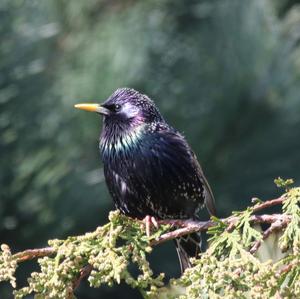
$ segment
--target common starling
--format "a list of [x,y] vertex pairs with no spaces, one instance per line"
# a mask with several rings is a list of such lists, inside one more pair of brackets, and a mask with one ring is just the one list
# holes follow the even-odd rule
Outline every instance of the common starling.
[[[151,218],[155,224],[155,219],[197,219],[197,212],[205,204],[210,214],[215,215],[214,196],[194,153],[183,136],[166,122],[153,102],[149,97],[129,88],[119,88],[102,104],[81,104],[75,105],[76,108],[96,112],[103,115],[103,126],[101,134],[99,147],[104,167],[104,172],[107,185],[116,207],[127,216],[140,219]],[[176,247],[182,271],[190,266],[189,258],[197,256],[200,250],[200,234],[194,233],[175,240]]]

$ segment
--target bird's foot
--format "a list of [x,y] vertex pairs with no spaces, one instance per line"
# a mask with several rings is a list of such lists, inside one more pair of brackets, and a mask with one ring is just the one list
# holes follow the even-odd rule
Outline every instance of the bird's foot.
[[143,219],[143,224],[144,222],[147,237],[150,237],[151,233],[151,226],[155,226],[153,227],[157,228],[159,227],[158,223],[155,218],[155,217],[148,215]]

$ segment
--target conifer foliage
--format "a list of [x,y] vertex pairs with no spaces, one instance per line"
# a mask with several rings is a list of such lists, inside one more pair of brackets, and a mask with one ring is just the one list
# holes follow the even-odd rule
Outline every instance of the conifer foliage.
[[[36,298],[76,298],[76,290],[82,279],[87,278],[90,286],[96,288],[104,284],[110,286],[124,282],[133,288],[137,288],[145,298],[222,298],[271,298],[277,296],[284,298],[298,298],[300,294],[300,187],[288,189],[289,180],[277,179],[277,185],[286,187],[286,193],[276,199],[265,201],[254,199],[253,204],[244,211],[234,212],[226,219],[214,218],[206,222],[194,222],[178,220],[161,221],[160,227],[148,238],[143,227],[139,221],[123,216],[117,211],[110,212],[109,222],[92,232],[79,236],[69,237],[64,240],[49,240],[49,247],[27,250],[12,254],[8,245],[2,243],[0,259],[0,280],[9,282],[15,290],[14,294],[16,298],[23,298],[29,294],[35,294]],[[193,267],[186,270],[180,278],[165,282],[164,273],[155,276],[147,259],[154,246],[180,235],[194,231],[205,231],[210,235],[208,249],[193,261]],[[18,264],[35,258],[41,269],[37,272],[32,272],[25,287],[19,289],[15,276]],[[275,205],[281,206],[281,213],[273,214],[265,214],[266,210]],[[132,273],[131,263],[138,267],[138,273]],[[259,227],[262,223],[267,227],[263,230]]]

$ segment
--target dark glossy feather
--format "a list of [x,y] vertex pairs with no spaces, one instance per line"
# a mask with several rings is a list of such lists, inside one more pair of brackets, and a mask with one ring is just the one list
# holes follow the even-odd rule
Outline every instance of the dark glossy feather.
[[[200,166],[185,140],[179,133],[165,124],[157,123],[142,127],[139,139],[136,142],[129,145],[123,142],[115,140],[115,145],[102,149],[102,153],[105,175],[108,187],[118,208],[124,213],[132,217],[143,218],[147,215],[154,216],[158,218],[193,218],[195,214],[205,200],[205,193],[211,194],[209,189],[207,189]],[[120,142],[122,145],[115,146]]]
[[[211,214],[215,214],[214,199],[210,188],[205,178],[196,157],[183,136],[166,123],[153,103],[149,98],[130,89],[120,89],[103,104],[110,108],[117,103],[124,106],[123,111],[116,113],[104,118],[104,126],[100,141],[100,148],[107,185],[117,208],[124,214],[141,219],[148,215],[161,219],[196,219],[199,208],[205,204]],[[177,241],[177,249],[181,262],[182,271],[189,265],[188,257],[197,255],[199,251],[199,235],[193,234],[185,238]]]

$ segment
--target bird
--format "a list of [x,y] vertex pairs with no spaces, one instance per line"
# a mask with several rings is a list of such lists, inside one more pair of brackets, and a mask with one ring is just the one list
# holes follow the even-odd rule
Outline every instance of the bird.
[[[105,180],[110,194],[117,209],[127,216],[138,219],[146,219],[146,232],[150,224],[157,225],[157,220],[174,219],[184,219],[198,220],[198,212],[205,204],[210,215],[216,215],[215,200],[211,189],[196,156],[183,135],[169,124],[162,116],[154,102],[148,96],[130,88],[119,88],[102,104],[88,103],[76,104],[75,108],[98,113],[103,116],[103,123],[99,143],[99,149],[103,164]],[[191,266],[190,257],[197,257],[201,250],[201,237],[199,233],[192,233],[174,240],[180,264],[181,272]]]

